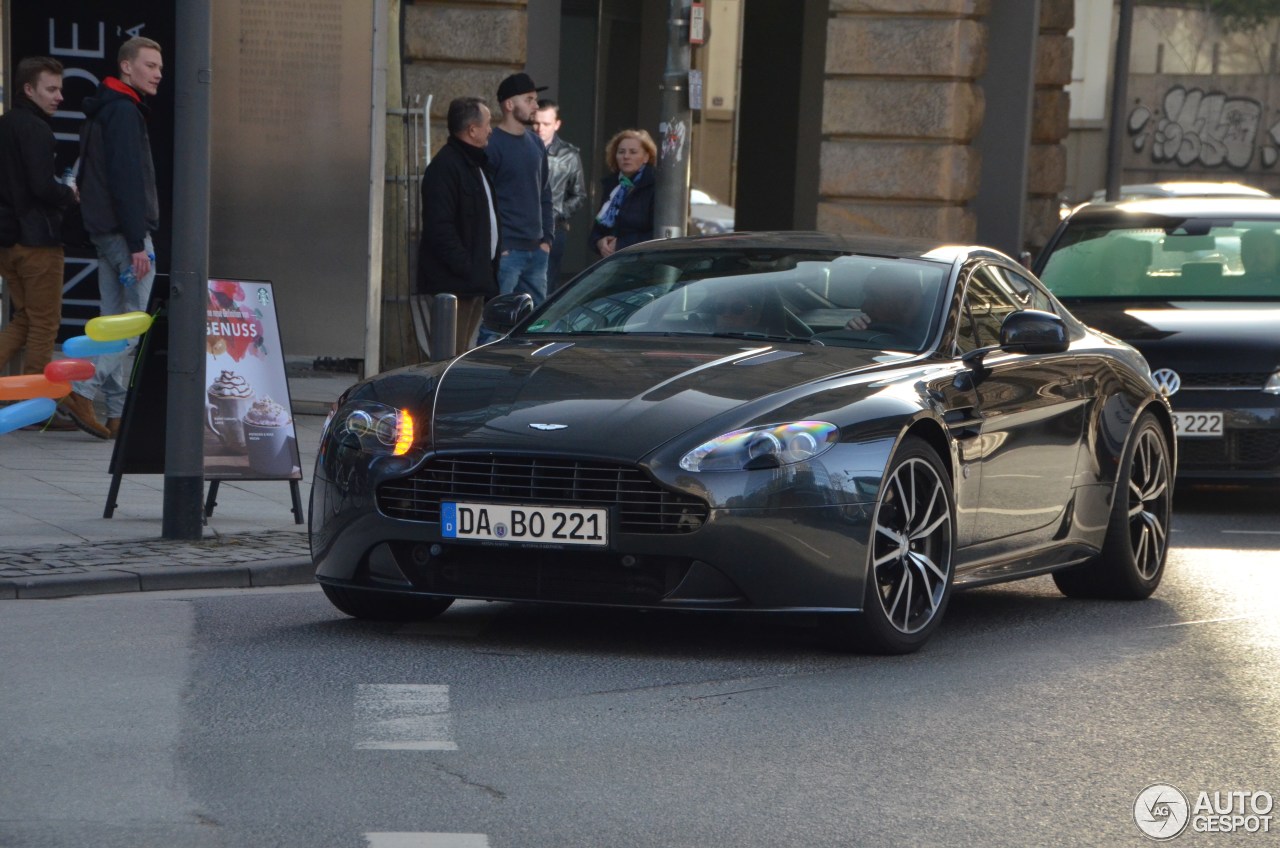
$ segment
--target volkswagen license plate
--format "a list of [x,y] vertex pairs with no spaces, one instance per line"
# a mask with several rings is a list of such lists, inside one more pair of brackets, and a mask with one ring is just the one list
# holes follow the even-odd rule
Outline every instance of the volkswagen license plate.
[[1173,412],[1176,436],[1186,438],[1220,438],[1223,434],[1223,412]]
[[607,547],[608,510],[601,508],[589,508],[446,502],[441,504],[442,535],[449,539]]

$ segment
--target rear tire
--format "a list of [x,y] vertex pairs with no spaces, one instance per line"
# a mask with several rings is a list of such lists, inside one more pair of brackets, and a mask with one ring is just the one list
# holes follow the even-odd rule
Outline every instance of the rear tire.
[[1053,573],[1053,578],[1060,591],[1068,597],[1137,600],[1148,598],[1161,582],[1167,555],[1169,524],[1172,506],[1173,473],[1167,436],[1154,415],[1148,412],[1141,416],[1126,447],[1117,484],[1102,553],[1087,563]]
[[863,612],[826,622],[828,639],[837,648],[868,653],[897,655],[914,652],[924,645],[938,627],[950,598],[953,577],[955,509],[951,480],[936,452],[923,440],[909,435],[902,443],[890,463],[875,508],[868,547]]
[[446,611],[453,602],[453,598],[402,595],[386,592],[321,584],[321,588],[332,605],[345,614],[362,620],[381,621],[423,621],[433,619]]

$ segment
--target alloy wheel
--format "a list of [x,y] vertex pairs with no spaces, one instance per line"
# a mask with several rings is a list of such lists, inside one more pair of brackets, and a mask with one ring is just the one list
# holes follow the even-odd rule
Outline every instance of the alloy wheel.
[[1134,453],[1128,488],[1128,530],[1131,549],[1137,570],[1143,579],[1150,580],[1160,569],[1164,561],[1170,510],[1170,485],[1168,460],[1158,433],[1153,427],[1142,431]]
[[946,484],[931,463],[913,456],[898,465],[891,474],[876,510],[871,548],[871,568],[881,606],[888,621],[898,631],[905,634],[916,633],[928,625],[938,613],[951,577],[952,528]]

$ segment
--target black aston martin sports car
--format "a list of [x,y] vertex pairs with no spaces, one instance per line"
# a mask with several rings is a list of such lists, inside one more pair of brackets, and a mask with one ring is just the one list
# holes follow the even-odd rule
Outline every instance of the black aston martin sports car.
[[1187,482],[1280,483],[1280,200],[1244,198],[1168,198],[1085,205],[1064,221],[1038,259],[1037,268],[1044,283],[1085,323],[1136,346],[1144,355],[1172,406],[1179,449],[1179,478]]
[[311,547],[322,589],[341,612],[368,619],[429,619],[460,598],[665,609],[804,613],[816,617],[837,646],[884,653],[913,652],[937,629],[953,589],[1050,573],[1067,595],[1138,599],[1155,591],[1165,567],[1175,461],[1171,412],[1135,349],[1086,328],[1020,266],[994,250],[904,240],[774,232],[654,241],[620,252],[588,269],[535,311],[525,295],[502,295],[485,306],[485,324],[506,337],[451,360],[406,367],[365,380],[343,395],[324,432],[310,504]]

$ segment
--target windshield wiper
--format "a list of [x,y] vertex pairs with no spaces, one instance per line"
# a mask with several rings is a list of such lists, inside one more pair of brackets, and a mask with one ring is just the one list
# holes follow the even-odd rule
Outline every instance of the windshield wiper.
[[821,340],[811,337],[802,337],[783,334],[774,334],[750,331],[735,332],[729,331],[720,331],[700,334],[712,337],[770,341],[780,341],[825,346]]

